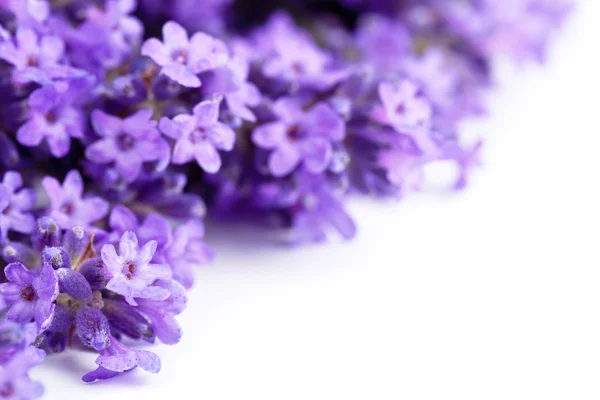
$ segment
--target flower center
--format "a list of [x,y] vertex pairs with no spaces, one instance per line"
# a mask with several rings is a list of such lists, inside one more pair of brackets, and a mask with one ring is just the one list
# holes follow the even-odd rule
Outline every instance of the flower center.
[[65,203],[60,207],[60,211],[67,215],[72,215],[75,210],[75,206],[73,202],[69,201]]
[[302,129],[301,128],[298,124],[293,124],[295,125],[290,126],[287,131],[287,137],[289,141],[295,142],[301,139],[306,136]]
[[207,140],[208,136],[207,135],[206,129],[203,127],[197,127],[190,135],[190,141],[194,144]]
[[52,125],[56,123],[58,120],[58,116],[56,112],[52,111],[49,112],[45,114],[45,118],[48,123]]
[[21,298],[29,302],[32,302],[35,298],[35,293],[32,287],[31,286],[27,286],[21,290]]
[[180,50],[174,51],[171,55],[172,60],[175,62],[182,64],[187,64],[188,54],[186,50],[182,49]]
[[395,112],[398,114],[404,114],[406,111],[406,105],[404,103],[399,103],[395,109]]
[[135,272],[135,265],[130,261],[126,261],[122,270],[122,271],[125,276],[127,280],[130,280]]
[[39,61],[37,57],[32,55],[28,56],[25,62],[26,66],[32,67],[36,67],[39,65]]
[[303,64],[301,62],[297,61],[293,63],[292,62],[291,69],[298,75],[302,75],[305,73],[305,69]]
[[0,388],[0,398],[10,398],[15,394],[15,390],[13,385],[11,382],[7,382],[2,386]]
[[135,144],[135,140],[131,135],[124,133],[119,134],[116,139],[117,146],[121,151],[125,152],[131,150],[134,146]]

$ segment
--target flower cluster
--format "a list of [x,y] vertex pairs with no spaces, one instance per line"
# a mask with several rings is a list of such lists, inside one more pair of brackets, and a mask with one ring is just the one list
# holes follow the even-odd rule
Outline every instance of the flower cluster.
[[269,226],[292,243],[324,241],[332,230],[349,239],[357,229],[342,204],[351,192],[398,197],[423,186],[425,165],[439,160],[457,165],[456,189],[466,186],[471,169],[478,164],[481,142],[465,143],[458,128],[463,120],[486,113],[485,96],[491,85],[491,58],[502,52],[518,60],[543,60],[548,40],[569,12],[568,0],[288,0],[257,2],[245,0],[0,0],[0,194],[0,242],[3,272],[0,276],[0,398],[38,398],[42,388],[29,380],[28,370],[50,353],[62,351],[75,340],[98,352],[97,369],[83,376],[85,382],[109,378],[137,367],[157,373],[161,366],[156,354],[134,349],[136,340],[176,344],[182,334],[174,318],[186,305],[185,290],[193,284],[193,266],[210,262],[214,255],[204,241],[203,217],[208,213],[216,221],[239,219]]

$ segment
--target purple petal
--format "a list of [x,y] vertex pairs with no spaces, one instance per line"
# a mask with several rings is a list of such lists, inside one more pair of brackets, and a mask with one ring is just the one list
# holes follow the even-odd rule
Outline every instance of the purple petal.
[[101,252],[101,256],[102,260],[107,268],[113,276],[121,273],[122,261],[120,257],[118,256],[114,246],[110,244],[107,244],[102,247]]
[[135,259],[138,249],[138,240],[136,235],[131,231],[126,231],[122,236],[119,243],[119,254],[122,259],[132,261]]
[[118,159],[118,163],[116,165],[116,169],[127,182],[133,182],[140,174],[142,170],[142,166],[143,162],[137,154],[133,154],[130,152],[129,154],[123,155]]
[[109,220],[109,226],[114,230],[118,232],[124,232],[128,230],[135,231],[138,227],[138,222],[137,218],[133,212],[128,208],[121,205],[117,205],[112,209]]
[[320,137],[316,137],[305,140],[302,144],[302,149],[304,156],[304,164],[307,170],[313,173],[320,174],[326,170],[332,158],[333,152],[331,144],[327,139]]
[[209,100],[203,101],[194,107],[193,112],[197,119],[199,125],[204,126],[215,124],[218,120],[219,114],[219,109],[221,98],[217,100]]
[[45,134],[41,125],[40,125],[34,118],[20,127],[17,132],[17,139],[21,144],[25,146],[34,147],[38,146],[44,138]]
[[0,298],[3,298],[6,303],[10,305],[14,304],[23,300],[21,296],[23,288],[23,285],[16,284],[10,283],[4,283],[0,285],[0,294],[1,294]]
[[67,174],[63,183],[63,187],[65,192],[71,194],[77,198],[81,198],[83,191],[83,182],[82,178],[80,174],[77,170],[70,170]]
[[282,143],[286,137],[288,126],[282,122],[273,122],[271,123],[263,124],[254,129],[252,136],[253,143],[262,148],[267,149],[273,149]]
[[23,186],[23,181],[21,176],[18,172],[14,171],[7,171],[4,176],[2,183],[11,193],[14,193],[15,191]]
[[6,277],[10,282],[18,285],[24,287],[32,284],[35,277],[33,273],[26,268],[23,264],[19,263],[11,263],[5,267],[4,273]]
[[114,136],[120,133],[122,129],[122,120],[114,116],[107,114],[100,110],[94,110],[91,115],[91,119],[92,125],[96,133],[101,136]]
[[99,366],[96,370],[88,373],[83,376],[82,379],[84,382],[89,383],[93,382],[97,380],[103,380],[112,378],[120,374],[118,372],[109,370]]
[[132,369],[137,366],[138,359],[134,350],[129,349],[126,353],[112,356],[104,356],[102,355],[97,358],[96,364],[104,368],[112,371],[121,372],[127,371]]
[[19,301],[11,306],[6,316],[10,320],[19,323],[27,323],[32,321],[34,317],[34,312],[35,302],[25,301]]
[[141,248],[137,254],[136,264],[142,265],[146,265],[151,261],[153,256],[156,251],[157,246],[157,242],[155,240],[151,240]]
[[269,167],[272,174],[277,177],[282,177],[293,171],[299,165],[301,157],[297,147],[290,145],[279,146],[270,156],[268,161]]
[[322,136],[327,137],[335,141],[341,141],[345,135],[345,123],[341,116],[334,111],[330,106],[324,103],[319,103],[310,110],[307,116],[311,127]]
[[33,287],[40,300],[51,302],[55,300],[58,294],[58,281],[54,273],[54,270],[51,265],[45,263],[42,267],[40,274],[33,282]]
[[219,149],[226,151],[230,151],[233,149],[235,141],[235,133],[233,129],[227,125],[222,123],[217,123],[209,130],[208,134],[211,140],[215,146]]
[[207,141],[202,142],[198,143],[194,146],[194,152],[195,158],[198,163],[202,168],[202,169],[208,173],[216,173],[220,169],[221,165],[221,160],[220,156],[218,152],[212,144]]
[[65,156],[69,151],[71,142],[70,135],[67,134],[65,130],[61,132],[48,137],[47,141],[52,155],[57,158],[61,158]]
[[197,88],[201,86],[201,82],[199,78],[188,68],[185,65],[177,63],[172,63],[167,65],[162,68],[161,73],[162,73],[180,84],[185,87]]
[[141,49],[141,54],[148,57],[152,58],[158,65],[163,66],[167,65],[171,62],[169,52],[165,45],[159,40],[155,38],[151,38],[145,41]]
[[31,210],[35,206],[36,202],[37,195],[35,189],[22,189],[17,193],[12,195],[12,205],[17,208],[21,210]]
[[143,369],[149,372],[154,373],[158,373],[161,368],[161,362],[158,356],[152,352],[136,350],[136,352],[138,359],[138,366]]
[[174,147],[172,161],[175,164],[182,164],[186,163],[190,161],[194,158],[194,147],[189,141],[185,140],[180,140],[176,142]]
[[171,120],[165,117],[161,118],[159,124],[159,128],[162,133],[171,138],[175,139],[179,139],[182,135],[185,128],[184,120],[188,120],[193,117],[186,115],[181,115],[178,117],[185,117]]
[[108,163],[114,160],[118,154],[118,150],[113,139],[109,138],[105,138],[97,141],[92,144],[86,148],[86,157],[91,161],[102,164]]
[[40,57],[46,60],[50,61],[54,63],[58,62],[62,57],[64,53],[65,48],[65,44],[59,37],[55,36],[45,36],[41,38],[40,47]]
[[281,98],[274,104],[273,109],[275,113],[281,120],[294,123],[300,121],[304,118],[304,114],[301,107],[299,100],[292,98]]
[[11,212],[8,216],[8,218],[11,222],[11,228],[16,231],[25,234],[32,233],[35,228],[36,223],[35,219],[32,214],[27,214],[19,212]]
[[108,214],[110,208],[110,204],[105,200],[99,197],[92,197],[90,198],[86,198],[81,205],[82,213],[84,216],[86,221],[95,222],[101,219]]
[[186,31],[182,26],[175,22],[171,21],[165,23],[162,30],[163,34],[163,39],[167,48],[172,51],[181,49],[186,50],[189,46],[189,42],[188,35]]

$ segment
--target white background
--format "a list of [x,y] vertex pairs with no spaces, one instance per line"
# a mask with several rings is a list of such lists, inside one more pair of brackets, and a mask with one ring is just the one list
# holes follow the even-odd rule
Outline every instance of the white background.
[[445,194],[438,190],[411,196],[400,203],[354,202],[351,207],[361,230],[352,243],[334,243],[291,250],[274,246],[244,233],[244,240],[214,230],[208,239],[218,252],[218,262],[197,272],[197,286],[190,293],[189,308],[180,320],[186,334],[180,344],[171,348],[160,345],[152,348],[162,357],[163,370],[156,376],[138,370],[110,381],[87,385],[78,379],[94,367],[94,355],[71,352],[52,357],[33,374],[46,385],[48,399],[370,399],[527,399],[600,399],[600,43],[600,1],[580,0],[580,7],[553,50],[547,67],[528,67],[523,71],[501,71],[501,87],[492,101],[493,116],[470,128],[487,136],[484,167],[475,175],[467,192]]

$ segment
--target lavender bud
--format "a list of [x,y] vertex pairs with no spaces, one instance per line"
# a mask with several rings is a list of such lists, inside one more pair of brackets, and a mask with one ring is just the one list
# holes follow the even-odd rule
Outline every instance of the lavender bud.
[[79,271],[85,278],[93,290],[101,290],[105,288],[108,281],[104,273],[104,264],[100,258],[94,258],[86,261],[80,266]]
[[55,271],[55,274],[58,280],[60,292],[68,294],[75,299],[88,302],[92,300],[92,290],[89,283],[83,275],[78,272],[71,269],[61,268]]
[[74,259],[80,255],[83,251],[85,247],[85,239],[86,237],[84,229],[81,227],[78,226],[66,231],[63,240],[63,246],[70,257]]
[[120,302],[112,300],[104,300],[104,306],[102,310],[106,316],[111,326],[122,333],[134,339],[145,339],[150,341],[154,341],[154,333],[152,328],[146,318],[141,315],[135,308],[124,302]]
[[49,332],[62,332],[67,330],[74,322],[74,317],[72,311],[68,308],[58,303],[55,308],[51,324],[50,325],[47,330]]
[[59,227],[53,219],[49,217],[43,217],[38,220],[32,236],[32,242],[33,246],[36,250],[41,251],[46,247],[54,247],[60,245],[61,237],[61,233]]
[[30,248],[20,243],[14,242],[13,244],[12,242],[7,244],[3,247],[2,252],[2,257],[6,263],[19,262],[25,265],[35,265],[38,261],[35,252]]
[[110,345],[110,329],[108,321],[102,312],[96,308],[85,306],[78,310],[75,318],[76,332],[83,344],[96,350],[101,351]]
[[69,256],[66,250],[62,247],[46,247],[42,252],[42,263],[46,264],[50,264],[55,270],[60,268],[64,268],[71,269],[71,261]]

